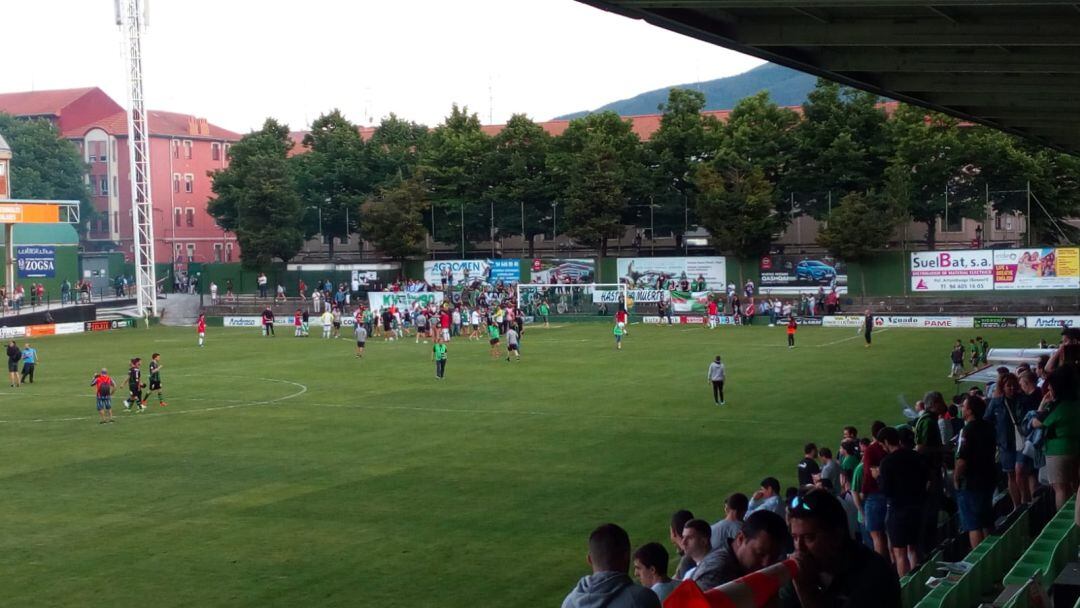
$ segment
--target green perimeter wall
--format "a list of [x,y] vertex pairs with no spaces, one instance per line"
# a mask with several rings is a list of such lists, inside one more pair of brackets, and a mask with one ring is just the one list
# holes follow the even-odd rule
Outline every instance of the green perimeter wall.
[[[871,260],[848,263],[848,293],[852,296],[870,296],[877,297],[900,296],[961,298],[966,297],[1013,299],[1019,296],[1031,297],[1076,295],[1063,290],[1011,291],[1007,293],[984,292],[938,292],[914,294],[910,292],[909,266],[910,251],[887,251],[878,253]],[[200,291],[208,294],[210,281],[216,282],[223,294],[226,281],[231,278],[236,293],[255,293],[258,271],[243,269],[239,263],[225,264],[191,264],[191,273],[201,272]],[[290,296],[295,295],[298,282],[301,277],[309,287],[319,280],[329,277],[335,284],[352,280],[349,271],[312,271],[294,272],[286,271],[284,264],[274,264],[266,272],[272,289],[281,280]],[[760,285],[759,263],[757,259],[749,260],[726,256],[728,280],[742,283],[749,279]],[[597,271],[596,283],[618,282],[617,257],[595,258]],[[424,260],[407,260],[401,265],[404,277],[419,278],[423,276]],[[531,282],[532,259],[522,258],[521,263],[522,282]],[[169,270],[169,265],[158,265],[158,276],[162,278]],[[383,280],[393,280],[393,273],[384,273]],[[58,275],[60,275],[60,249],[58,249]],[[133,273],[133,269],[128,263],[126,272]]]

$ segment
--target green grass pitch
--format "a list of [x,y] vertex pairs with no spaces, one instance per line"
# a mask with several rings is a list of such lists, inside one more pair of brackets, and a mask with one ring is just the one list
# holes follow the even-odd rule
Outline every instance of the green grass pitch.
[[[196,348],[194,330],[164,327],[35,339],[41,357],[36,385],[0,390],[0,600],[3,606],[210,606],[555,606],[585,571],[586,534],[598,523],[616,521],[628,529],[634,545],[667,538],[666,523],[673,509],[688,508],[711,521],[722,516],[722,500],[731,491],[751,492],[767,473],[791,486],[804,441],[836,446],[844,423],[866,430],[873,419],[899,420],[898,394],[913,401],[927,389],[950,390],[948,353],[953,339],[974,337],[974,330],[885,330],[868,350],[852,329],[801,328],[796,350],[787,350],[783,328],[632,327],[621,352],[615,350],[610,324],[584,323],[526,330],[521,363],[489,359],[487,343],[456,339],[450,347],[446,380],[435,381],[429,345],[372,339],[363,361],[354,359],[350,330],[342,340],[296,339],[284,325],[274,339],[261,338],[256,330],[211,328],[206,348]],[[126,376],[127,359],[161,351],[168,408],[151,399],[146,414],[124,414],[117,391],[117,424],[98,426],[88,381],[103,364],[119,380]],[[705,368],[717,353],[728,365],[727,408],[713,406]],[[1029,347],[1056,331],[980,330],[996,346]]]

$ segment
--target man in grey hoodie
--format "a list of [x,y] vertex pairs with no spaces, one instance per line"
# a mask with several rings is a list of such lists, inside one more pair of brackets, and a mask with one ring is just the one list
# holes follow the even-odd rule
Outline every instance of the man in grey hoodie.
[[582,578],[564,600],[561,608],[662,608],[657,595],[649,589],[633,582],[628,573],[630,567],[631,547],[628,533],[617,525],[608,523],[597,527],[590,536],[587,560],[592,568],[593,573]]

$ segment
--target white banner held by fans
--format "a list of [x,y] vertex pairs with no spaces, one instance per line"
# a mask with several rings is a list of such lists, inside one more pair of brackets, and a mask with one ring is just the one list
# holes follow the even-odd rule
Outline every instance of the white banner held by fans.
[[992,290],[994,286],[994,273],[993,250],[953,250],[944,251],[912,252],[911,257],[911,289],[916,292],[941,291],[973,291]]
[[422,306],[427,306],[431,304],[440,304],[443,300],[443,292],[368,292],[369,308],[381,310],[392,305],[402,309],[410,308],[414,302],[420,302]]
[[631,287],[654,288],[660,275],[666,275],[677,281],[685,275],[688,281],[695,281],[699,276],[703,276],[708,288],[719,291],[723,290],[726,284],[726,259],[721,256],[696,256],[692,257],[649,257],[619,258],[616,263],[620,282],[630,283]]
[[[635,303],[655,303],[660,302],[665,292],[662,290],[636,289],[626,290],[626,297]],[[610,289],[606,290],[593,290],[593,303],[614,303],[618,302],[621,294],[621,290],[615,289]]]

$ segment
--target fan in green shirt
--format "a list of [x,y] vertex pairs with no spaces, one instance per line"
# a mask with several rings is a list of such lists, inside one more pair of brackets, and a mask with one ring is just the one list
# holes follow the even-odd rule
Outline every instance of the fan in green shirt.
[[436,378],[441,379],[444,377],[446,361],[447,361],[447,347],[445,343],[439,342],[434,344],[432,357],[436,365]]
[[624,334],[624,329],[617,324],[614,327],[613,333],[615,338],[617,349],[621,350],[621,344],[622,338]]
[[491,354],[492,358],[497,358],[501,357],[501,354],[499,346],[500,335],[498,326],[493,322],[489,321],[487,328],[491,350]]
[[540,304],[538,309],[539,315],[542,317],[545,327],[549,327],[549,316],[550,310],[546,300]]

